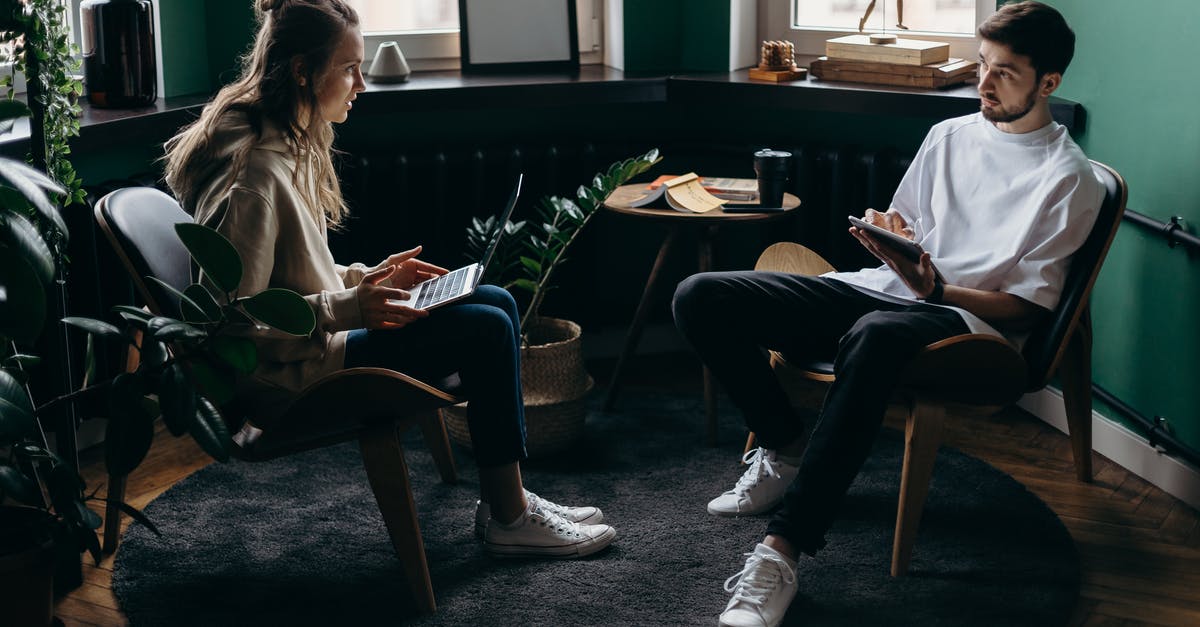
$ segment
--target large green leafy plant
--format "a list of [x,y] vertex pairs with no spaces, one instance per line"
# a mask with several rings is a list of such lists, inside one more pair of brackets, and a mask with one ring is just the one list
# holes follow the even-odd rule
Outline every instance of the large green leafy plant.
[[[532,321],[537,319],[545,296],[553,287],[552,278],[556,269],[567,260],[567,250],[602,206],[604,201],[616,188],[649,169],[660,160],[659,151],[655,148],[643,155],[616,162],[593,177],[590,185],[579,186],[574,198],[551,196],[542,198],[538,205],[536,219],[503,225],[506,231],[485,279],[508,288],[515,288],[528,293],[529,302],[521,318],[522,332],[527,332]],[[469,253],[478,259],[499,227],[495,217],[484,220],[474,218],[467,231]]]
[[[23,211],[30,206],[47,222],[61,221],[49,194],[65,194],[65,190],[41,172],[15,160],[0,158],[0,499],[42,510],[37,523],[23,530],[29,543],[52,540],[61,555],[89,551],[98,562],[100,547],[95,531],[103,521],[85,505],[93,498],[74,468],[49,447],[41,420],[51,408],[66,402],[79,402],[108,418],[104,456],[109,474],[126,475],[143,461],[153,441],[153,422],[160,417],[174,436],[189,434],[208,453],[220,461],[230,457],[229,431],[217,408],[232,397],[236,376],[253,371],[258,361],[254,342],[244,336],[247,330],[264,324],[294,335],[309,335],[315,326],[315,315],[305,300],[294,292],[276,288],[246,297],[237,293],[242,274],[241,260],[229,240],[209,228],[191,223],[176,225],[176,231],[185,247],[210,280],[211,288],[196,282],[180,292],[165,284],[160,285],[180,298],[180,319],[156,316],[133,306],[115,306],[113,322],[68,316],[62,322],[87,332],[95,340],[125,344],[140,355],[138,368],[38,405],[29,391],[28,378],[40,360],[23,349],[38,339],[47,319],[47,295],[56,277],[56,256]],[[119,503],[122,510],[153,529],[153,524],[133,508]]]

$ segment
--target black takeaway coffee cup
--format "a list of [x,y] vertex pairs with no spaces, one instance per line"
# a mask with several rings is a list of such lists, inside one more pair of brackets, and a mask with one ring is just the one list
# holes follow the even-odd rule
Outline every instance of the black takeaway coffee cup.
[[754,167],[757,177],[757,182],[761,206],[765,208],[777,208],[782,206],[792,156],[790,152],[767,149],[763,149],[754,153]]

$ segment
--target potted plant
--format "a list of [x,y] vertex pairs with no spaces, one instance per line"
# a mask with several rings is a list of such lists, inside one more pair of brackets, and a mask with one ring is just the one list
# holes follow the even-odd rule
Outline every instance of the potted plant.
[[[531,457],[556,452],[567,447],[582,435],[586,414],[584,398],[594,383],[584,368],[580,326],[573,321],[543,316],[540,311],[545,297],[554,287],[553,274],[567,258],[567,251],[610,194],[619,186],[647,170],[661,159],[655,148],[643,155],[614,163],[593,177],[591,184],[578,187],[574,199],[554,196],[542,198],[537,207],[536,219],[504,225],[505,235],[484,280],[517,290],[528,300],[521,318],[522,348],[521,362],[527,436],[526,448]],[[494,217],[486,220],[474,219],[467,229],[469,253],[478,258],[499,226]],[[445,410],[447,429],[456,442],[469,447],[470,441],[463,406]]]

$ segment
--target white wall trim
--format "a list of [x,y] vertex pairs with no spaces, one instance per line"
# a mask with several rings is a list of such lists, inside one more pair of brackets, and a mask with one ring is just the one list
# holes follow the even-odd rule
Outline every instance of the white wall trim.
[[757,65],[759,52],[757,32],[758,28],[758,5],[756,0],[730,0],[729,72]]
[[[1200,510],[1200,469],[1151,446],[1145,438],[1093,410],[1092,416],[1093,450],[1191,506]],[[1040,391],[1026,395],[1017,403],[1020,407],[1062,432],[1067,433],[1067,423],[1062,395],[1059,390],[1048,387]]]
[[604,4],[604,26],[603,63],[608,66],[621,71],[625,70],[624,51],[624,35],[623,0],[607,0]]

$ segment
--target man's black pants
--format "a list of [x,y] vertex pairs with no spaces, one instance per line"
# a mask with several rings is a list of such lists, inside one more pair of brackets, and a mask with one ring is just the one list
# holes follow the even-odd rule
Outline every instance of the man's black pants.
[[898,304],[870,296],[836,280],[774,272],[702,272],[679,283],[672,305],[676,324],[742,412],[762,447],[773,449],[784,447],[801,437],[804,424],[790,406],[763,349],[772,349],[797,359],[833,359],[836,380],[829,389],[796,478],[785,494],[782,506],[769,523],[767,533],[783,536],[798,550],[811,555],[824,546],[824,537],[844,496],[869,453],[902,369],[926,344],[970,331],[956,311],[922,303]]

